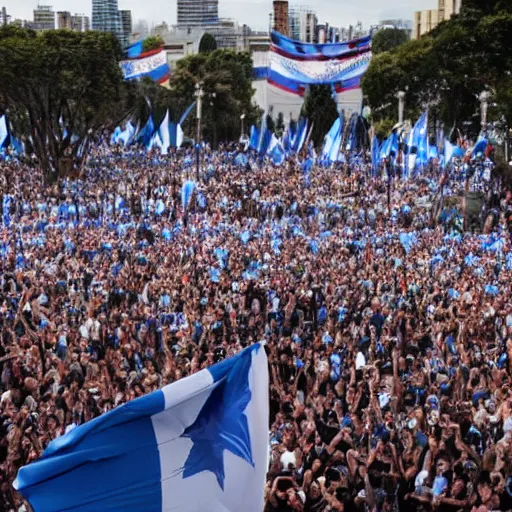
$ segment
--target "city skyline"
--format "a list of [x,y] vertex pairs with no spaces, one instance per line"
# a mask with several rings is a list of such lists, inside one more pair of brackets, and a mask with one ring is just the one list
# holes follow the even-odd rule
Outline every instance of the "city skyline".
[[[390,0],[383,9],[381,0],[368,0],[355,4],[350,0],[312,0],[308,2],[290,0],[290,5],[300,5],[305,3],[314,9],[318,16],[319,22],[328,22],[334,26],[344,26],[361,21],[365,26],[375,24],[385,18],[401,18],[412,19],[415,11],[435,8],[438,0]],[[272,9],[272,0],[219,0],[219,17],[233,19],[242,24],[246,24],[255,30],[268,30],[269,16]],[[147,0],[143,3],[133,0],[119,0],[119,9],[132,11],[132,19],[136,22],[143,19],[151,24],[164,21],[170,25],[177,24],[177,0],[173,0],[168,3],[161,0]],[[40,0],[42,5],[51,5],[55,11],[70,11],[83,13],[87,16],[91,16],[92,10],[92,0]],[[16,2],[4,0],[2,4],[6,7],[11,19],[32,19],[33,11],[38,5],[38,0],[23,0]]]

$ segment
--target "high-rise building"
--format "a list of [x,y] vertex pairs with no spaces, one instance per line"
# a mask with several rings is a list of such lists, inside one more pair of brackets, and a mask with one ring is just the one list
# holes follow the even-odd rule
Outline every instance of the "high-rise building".
[[450,19],[454,15],[458,14],[460,12],[461,4],[461,0],[438,0],[438,16],[439,22],[445,21]]
[[132,33],[132,16],[130,10],[123,10],[119,11],[121,26],[121,33],[120,42],[122,49],[128,46],[130,42],[130,37]]
[[368,35],[371,30],[364,28],[362,22],[357,22],[356,26],[350,25],[346,28],[342,28],[339,32],[339,41],[350,41],[354,39],[358,39],[364,37]]
[[317,25],[317,30],[316,39],[318,43],[323,44],[327,42],[328,31],[329,27],[327,23],[323,24]]
[[10,18],[11,17],[7,14],[6,7],[2,7],[0,11],[0,26],[2,26],[7,25]]
[[289,37],[294,40],[306,42],[314,42],[313,40],[316,29],[317,20],[315,12],[310,7],[298,5],[300,6],[289,6],[288,20],[289,32]]
[[427,10],[419,11],[415,12],[414,18],[413,33],[413,39],[418,39],[418,38],[434,29],[439,23],[439,13],[437,9]]
[[34,30],[51,30],[55,29],[55,13],[51,6],[40,5],[33,11],[34,17]]
[[397,19],[386,19],[380,21],[378,25],[374,27],[376,30],[389,29],[397,29],[402,31],[406,33],[409,39],[410,37],[411,39],[413,23],[411,20]]
[[438,8],[429,10],[418,11],[414,13],[413,39],[418,39],[418,38],[434,29],[439,23],[449,20],[454,15],[459,14],[461,7],[462,0],[438,0]]
[[89,31],[90,29],[90,21],[89,17],[81,14],[75,14],[75,15],[71,17],[72,30],[79,31],[77,32],[82,32]]
[[302,14],[301,19],[301,27],[300,40],[305,42],[312,43],[316,43],[316,36],[318,21],[317,15],[311,11]]
[[115,35],[120,39],[122,35],[121,28],[121,22],[119,13],[117,0],[93,0],[92,5],[92,30],[111,33]]
[[70,12],[68,11],[58,11],[57,14],[57,28],[60,29],[72,29],[72,17]]
[[273,5],[273,24],[272,29],[286,36],[289,36],[289,6],[287,0],[274,0]]
[[219,22],[218,7],[218,0],[177,0],[177,20],[178,26],[185,26],[190,27],[206,25],[214,25]]

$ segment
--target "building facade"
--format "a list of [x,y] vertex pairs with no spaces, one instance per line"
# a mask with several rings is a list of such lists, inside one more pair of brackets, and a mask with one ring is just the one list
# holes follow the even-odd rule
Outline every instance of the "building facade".
[[317,31],[318,19],[316,13],[311,11],[302,14],[301,21],[301,27],[300,40],[309,43],[316,43],[316,35]]
[[70,12],[68,11],[58,11],[57,14],[57,28],[60,29],[67,29],[71,30],[72,28],[72,17]]
[[418,39],[418,38],[434,29],[439,23],[449,20],[454,15],[459,14],[461,7],[462,0],[438,0],[438,8],[429,10],[417,11],[414,15],[414,21],[412,35],[413,39]]
[[90,31],[90,21],[89,17],[82,14],[75,14],[75,15],[71,17],[71,29],[80,32]]
[[274,0],[273,5],[273,21],[271,29],[282,34],[286,36],[290,36],[289,27],[289,6],[287,0]]
[[438,0],[438,16],[439,22],[449,20],[452,16],[460,13],[461,5],[461,0]]
[[92,30],[111,33],[115,35],[119,38],[122,36],[120,14],[119,16],[118,4],[117,0],[93,0],[92,7]]
[[369,29],[364,27],[362,22],[358,21],[356,25],[350,25],[347,27],[342,27],[339,32],[339,41],[350,41],[354,39],[358,39],[366,36],[370,33]]
[[316,34],[316,29],[318,21],[315,11],[311,7],[298,5],[300,6],[289,6],[288,17],[288,21],[289,37],[294,40],[313,43],[315,42]]
[[432,30],[438,25],[439,21],[439,14],[437,9],[427,10],[419,11],[415,12],[414,24],[413,29],[413,39],[417,39],[423,35],[426,34]]
[[121,35],[119,39],[122,48],[126,48],[130,43],[130,37],[132,33],[132,15],[130,10],[120,10],[119,12],[121,27]]
[[34,16],[34,20],[33,27],[36,30],[55,30],[55,13],[51,6],[39,5],[33,12]]
[[183,26],[190,27],[206,25],[213,25],[219,23],[218,6],[218,0],[177,0],[177,20],[178,26]]

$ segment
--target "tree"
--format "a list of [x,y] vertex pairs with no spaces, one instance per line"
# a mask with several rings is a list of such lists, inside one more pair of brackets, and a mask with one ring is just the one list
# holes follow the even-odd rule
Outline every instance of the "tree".
[[208,33],[205,33],[202,37],[200,41],[199,48],[199,53],[209,53],[215,51],[217,48],[217,43],[215,38],[212,34]]
[[126,113],[126,107],[134,101],[135,87],[124,82],[118,62],[121,55],[118,41],[113,35],[99,32],[88,32],[82,33],[64,30],[37,32],[7,26],[0,30],[0,104],[6,108],[10,119],[23,125],[24,133],[29,133],[35,154],[48,181],[56,179],[64,162],[79,166],[81,161],[80,156],[85,154],[92,135],[104,128],[117,125]]
[[402,44],[406,43],[409,39],[408,34],[403,30],[396,28],[387,28],[377,32],[372,39],[372,52],[376,55],[383,52],[389,51]]
[[266,116],[266,125],[267,129],[272,133],[275,133],[276,128],[275,125],[274,121],[271,115],[270,114]]
[[362,83],[363,91],[372,108],[375,120],[396,119],[397,105],[396,93],[400,90],[406,91],[406,115],[412,119],[422,110],[428,107],[432,118],[443,120],[448,127],[464,126],[466,131],[475,136],[479,130],[479,94],[485,90],[493,93],[493,101],[499,105],[499,111],[511,122],[510,97],[510,78],[512,70],[512,7],[511,2],[479,0],[468,0],[462,4],[461,14],[440,24],[431,32],[418,40],[408,42],[374,57]]
[[[216,146],[220,140],[234,140],[239,137],[240,125],[240,115],[245,114],[248,127],[257,121],[259,113],[252,101],[252,59],[248,53],[240,53],[230,50],[221,49],[206,54],[202,53],[184,58],[178,61],[176,70],[170,81],[171,91],[187,105],[194,101],[196,84],[201,82],[204,93],[202,117],[202,136]],[[184,131],[193,130],[192,126],[186,124]]]
[[310,124],[313,128],[311,139],[315,147],[319,147],[322,143],[324,137],[338,116],[337,105],[333,98],[331,87],[330,85],[311,85],[306,96],[302,110],[302,115],[308,119]]
[[150,36],[143,40],[142,47],[143,45],[143,52],[146,52],[158,49],[163,47],[164,43],[164,42],[163,38],[159,35],[154,35],[156,36]]
[[279,138],[283,133],[285,128],[284,121],[284,116],[282,112],[279,112],[277,118],[275,125],[276,134]]

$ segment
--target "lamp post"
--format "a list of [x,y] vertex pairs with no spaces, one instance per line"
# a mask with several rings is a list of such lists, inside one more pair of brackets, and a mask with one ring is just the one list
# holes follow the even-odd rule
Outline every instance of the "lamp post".
[[481,115],[481,123],[482,131],[486,133],[487,127],[487,119],[488,105],[488,101],[490,96],[490,92],[484,91],[480,94],[479,101],[480,99]]
[[403,91],[399,91],[397,95],[399,101],[398,106],[398,121],[399,123],[403,123],[404,114],[405,100],[406,93]]
[[242,141],[244,137],[244,125],[245,113],[244,113],[240,116],[241,122],[241,135],[240,140]]
[[196,119],[197,123],[196,130],[196,178],[199,182],[200,170],[200,162],[201,140],[201,127],[202,105],[202,99],[204,95],[204,92],[202,88],[202,82],[196,84],[195,90],[196,104]]

